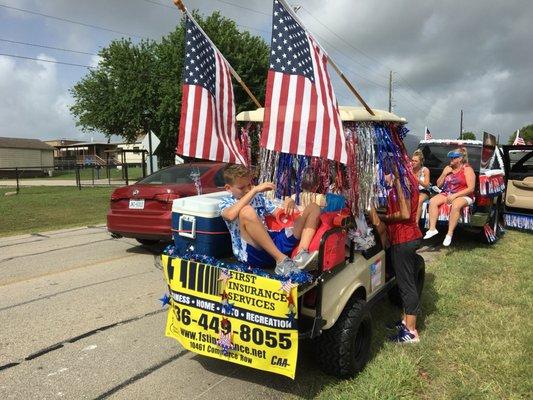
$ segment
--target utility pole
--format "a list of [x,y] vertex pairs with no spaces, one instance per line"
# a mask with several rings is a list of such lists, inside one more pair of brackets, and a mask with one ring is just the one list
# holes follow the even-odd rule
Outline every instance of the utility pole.
[[393,80],[392,82],[393,76],[393,72],[391,69],[389,77],[389,106],[388,111],[391,112],[392,112],[392,90]]
[[461,108],[460,119],[460,140],[462,140],[463,132],[463,111]]

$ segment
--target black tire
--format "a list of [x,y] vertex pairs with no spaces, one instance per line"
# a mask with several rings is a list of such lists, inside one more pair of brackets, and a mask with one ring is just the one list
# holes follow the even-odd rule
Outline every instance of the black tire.
[[136,241],[137,241],[142,245],[150,246],[159,243],[159,241],[158,240],[148,239],[136,239]]
[[[425,261],[422,256],[416,253],[418,270],[416,285],[419,298],[420,300],[422,293],[423,289],[425,280]],[[398,286],[396,285],[390,289],[388,293],[389,301],[393,304],[399,308],[403,308],[403,304],[401,298]]]
[[368,361],[370,354],[370,347],[372,335],[372,323],[371,316],[366,307],[366,301],[359,299],[348,303],[336,322],[330,329],[323,331],[321,336],[316,339],[316,354],[317,360],[321,368],[325,373],[341,378],[350,378],[354,376],[363,369]]

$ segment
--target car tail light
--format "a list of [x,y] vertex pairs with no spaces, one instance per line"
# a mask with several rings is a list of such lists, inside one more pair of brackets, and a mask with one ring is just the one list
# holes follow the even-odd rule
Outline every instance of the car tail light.
[[492,204],[492,198],[485,196],[478,196],[476,200],[477,207],[478,206],[491,206]]
[[163,193],[161,194],[156,194],[154,197],[155,200],[166,203],[172,203],[173,200],[178,198],[181,197],[177,194],[173,193]]

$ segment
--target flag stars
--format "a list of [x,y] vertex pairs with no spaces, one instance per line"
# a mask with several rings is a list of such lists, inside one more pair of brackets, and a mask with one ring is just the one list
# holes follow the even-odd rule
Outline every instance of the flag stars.
[[312,47],[311,49],[304,29],[293,18],[280,2],[274,1],[273,33],[270,60],[270,68],[278,72],[297,74],[302,75],[314,82],[314,73],[311,55]]

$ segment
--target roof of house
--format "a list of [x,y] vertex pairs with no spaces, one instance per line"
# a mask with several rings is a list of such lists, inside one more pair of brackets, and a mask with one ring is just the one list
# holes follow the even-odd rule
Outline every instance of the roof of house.
[[14,138],[0,137],[0,148],[16,148],[31,149],[54,150],[54,147],[51,146],[38,139]]

